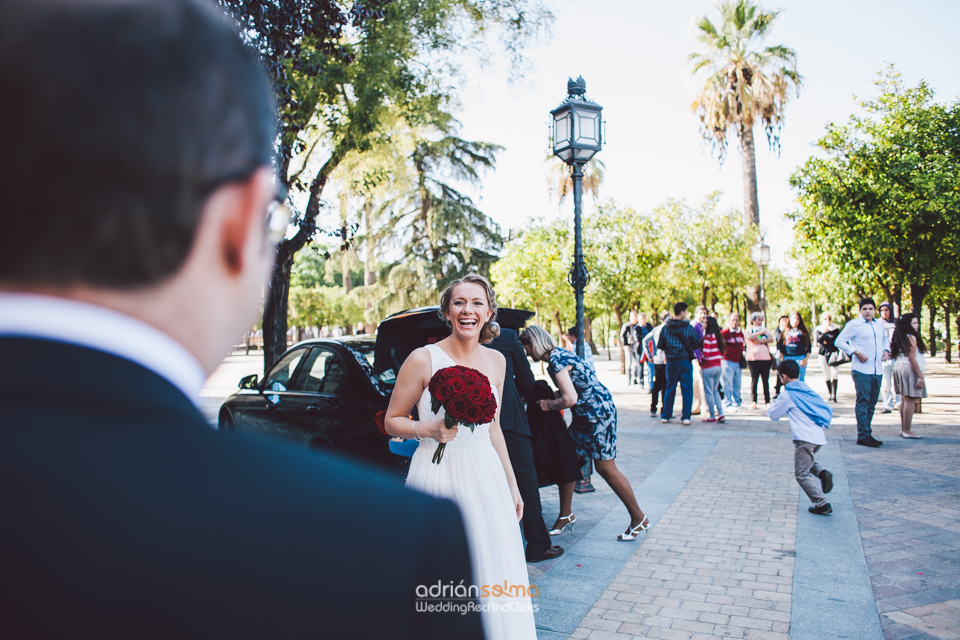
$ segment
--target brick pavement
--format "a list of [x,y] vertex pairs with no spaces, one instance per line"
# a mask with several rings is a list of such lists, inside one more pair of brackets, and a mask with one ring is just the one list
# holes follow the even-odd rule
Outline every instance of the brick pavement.
[[[833,489],[846,491],[855,516],[855,541],[865,581],[860,591],[872,595],[874,623],[850,633],[791,627],[792,604],[810,594],[794,593],[794,554],[815,553],[809,541],[798,550],[797,517],[810,517],[824,529],[839,523],[840,517],[820,518],[806,514],[807,501],[792,478],[792,451],[787,425],[769,422],[760,410],[739,412],[724,425],[662,425],[648,417],[649,396],[624,384],[614,365],[600,360],[601,377],[612,388],[621,416],[621,434],[631,434],[617,460],[622,466],[648,442],[657,442],[658,452],[687,435],[708,434],[719,436],[719,443],[568,637],[545,630],[549,607],[537,620],[541,638],[785,638],[855,637],[895,639],[960,638],[960,391],[957,374],[934,362],[927,376],[933,397],[925,403],[925,413],[915,416],[915,428],[926,438],[916,441],[900,440],[898,414],[876,414],[874,432],[887,444],[876,450],[857,446],[852,385],[848,372],[841,380],[841,402],[836,406],[834,426],[829,433],[837,463],[844,466],[849,487]],[[840,612],[850,605],[845,587],[834,593],[822,593]],[[815,390],[824,385],[817,372],[811,369],[808,381]],[[565,594],[542,593],[543,604]],[[842,584],[847,567],[835,567]],[[636,487],[644,479],[628,475]],[[556,541],[569,545],[565,534]]]

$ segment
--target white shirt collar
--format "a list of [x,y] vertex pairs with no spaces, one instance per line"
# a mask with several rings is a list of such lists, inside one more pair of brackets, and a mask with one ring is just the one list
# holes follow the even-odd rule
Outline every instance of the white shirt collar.
[[87,303],[61,298],[34,294],[0,293],[0,336],[15,336],[47,339],[79,345],[115,355],[132,361],[156,373],[177,387],[195,404],[206,377],[204,370],[199,362],[185,347],[163,332],[141,321],[113,310]]

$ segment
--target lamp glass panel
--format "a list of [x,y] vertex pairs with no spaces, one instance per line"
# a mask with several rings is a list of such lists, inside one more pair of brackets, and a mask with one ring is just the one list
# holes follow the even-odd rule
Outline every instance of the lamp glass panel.
[[576,113],[577,119],[575,144],[599,145],[599,113],[590,111],[585,112],[579,111]]
[[588,160],[596,154],[597,150],[593,148],[574,147],[574,157],[578,160]]
[[569,110],[554,115],[554,147],[555,151],[565,148],[570,145],[571,129],[571,115]]

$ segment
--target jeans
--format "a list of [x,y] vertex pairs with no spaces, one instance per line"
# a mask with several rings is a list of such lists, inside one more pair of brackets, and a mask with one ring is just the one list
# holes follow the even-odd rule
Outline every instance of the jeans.
[[628,384],[633,384],[638,382],[640,364],[639,359],[639,355],[629,347],[627,347],[627,372]]
[[661,399],[661,405],[665,404],[662,402],[665,398],[666,386],[666,364],[655,364],[654,367],[655,372],[654,377],[654,385],[651,392],[651,403],[650,410],[652,413],[657,411],[658,403],[658,398]]
[[741,406],[741,397],[742,373],[738,362],[734,362],[724,359],[721,363],[723,379],[724,395],[724,407],[737,407]]
[[826,502],[822,489],[822,484],[819,478],[822,468],[814,461],[814,454],[822,447],[805,441],[794,440],[795,450],[795,477],[800,486],[814,505],[819,506]]
[[703,383],[704,397],[702,408],[704,408],[708,411],[711,418],[723,415],[722,402],[719,393],[718,387],[722,371],[721,366],[713,366],[701,370]]
[[883,402],[884,409],[891,410],[900,403],[901,399],[900,395],[895,393],[892,377],[892,373],[894,365],[894,360],[887,360],[883,362],[883,368],[881,394],[881,398]]
[[805,381],[805,375],[807,364],[800,366],[800,361],[806,359],[809,364],[809,355],[795,356],[791,356],[787,355],[782,359],[796,361],[800,370],[800,374],[799,381]]
[[755,404],[758,400],[758,382],[762,382],[765,403],[770,404],[769,375],[771,364],[771,360],[752,360],[747,362],[751,373],[751,399]]
[[653,390],[655,381],[655,365],[651,362],[646,362],[647,372],[646,386],[648,390]]
[[871,426],[876,404],[879,398],[882,379],[883,375],[875,375],[851,371],[856,391],[856,405],[855,410],[857,425],[858,441],[872,435]]
[[689,420],[692,414],[692,365],[690,360],[668,360],[666,365],[667,381],[667,386],[660,418],[667,419],[672,419],[677,383],[679,382],[681,390],[682,404],[681,419]]

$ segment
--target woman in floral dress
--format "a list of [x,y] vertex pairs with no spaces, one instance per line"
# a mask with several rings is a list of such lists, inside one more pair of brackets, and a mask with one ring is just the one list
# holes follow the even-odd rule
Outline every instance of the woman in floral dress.
[[[638,504],[630,483],[615,464],[617,413],[610,391],[600,383],[595,373],[576,355],[556,347],[550,335],[539,326],[533,325],[521,332],[520,341],[528,355],[535,361],[547,362],[549,374],[560,391],[560,397],[553,400],[540,400],[540,406],[543,411],[571,408],[573,417],[569,430],[579,455],[593,460],[597,472],[614,491],[624,504],[631,517],[630,526],[617,538],[624,541],[634,540],[651,525]],[[573,482],[559,486],[560,502],[560,515],[550,533],[557,536],[577,521],[572,511]]]

